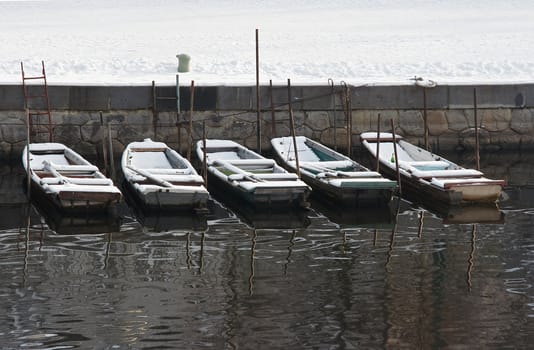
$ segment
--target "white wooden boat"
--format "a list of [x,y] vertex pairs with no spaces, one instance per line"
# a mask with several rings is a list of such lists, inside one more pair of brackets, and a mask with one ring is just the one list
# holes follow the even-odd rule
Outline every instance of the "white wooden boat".
[[119,202],[122,197],[121,191],[113,184],[112,180],[104,176],[97,167],[86,160],[80,155],[61,143],[32,143],[24,148],[22,158],[24,168],[31,181],[32,188],[45,199],[51,202],[63,211],[92,210],[100,210],[109,208]]
[[[301,178],[317,192],[321,193],[335,200],[341,204],[355,204],[359,205],[368,204],[385,204],[389,202],[397,186],[396,182],[385,178],[377,172],[372,171],[349,158],[321,144],[303,136],[299,136],[295,138]],[[297,171],[294,142],[292,137],[281,137],[270,140],[277,160],[287,169],[293,172]]]
[[205,209],[209,194],[204,184],[204,180],[198,174],[189,161],[170,148],[164,143],[146,139],[141,142],[133,142],[127,145],[122,155],[121,162],[122,171],[127,185],[143,206],[150,209]]
[[[448,204],[458,205],[462,203],[497,202],[505,185],[505,180],[493,180],[484,177],[482,172],[472,169],[467,169],[439,156],[407,142],[400,136],[395,135],[400,176],[403,192],[406,190],[418,196],[422,196]],[[378,156],[380,161],[381,171],[388,176],[396,179],[396,163],[393,139],[393,133],[380,133],[379,138],[376,132],[368,132],[361,134],[362,145],[375,160],[377,156],[377,140],[380,139]]]
[[235,197],[245,201],[255,206],[269,206],[273,209],[289,205],[308,207],[307,201],[311,188],[298,178],[295,173],[290,173],[281,167],[272,159],[267,159],[239,144],[229,140],[216,140],[210,139],[206,141],[206,150],[203,145],[204,141],[198,141],[196,150],[199,161],[203,162],[205,152],[208,177],[208,184]]

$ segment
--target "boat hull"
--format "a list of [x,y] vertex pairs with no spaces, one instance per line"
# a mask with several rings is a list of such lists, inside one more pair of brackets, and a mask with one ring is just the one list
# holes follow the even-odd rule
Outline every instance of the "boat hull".
[[110,210],[119,203],[122,197],[121,192],[101,192],[70,190],[63,190],[54,193],[48,192],[41,187],[36,181],[32,180],[31,187],[32,191],[32,195],[36,195],[40,200],[45,201],[54,206],[59,210],[66,213],[95,212],[104,212]]
[[208,184],[210,192],[217,192],[221,197],[232,196],[234,200],[237,198],[246,202],[246,204],[251,205],[257,208],[262,207],[279,208],[281,211],[288,207],[301,207],[305,208],[309,206],[308,198],[310,192],[307,187],[264,187],[249,191],[225,181],[209,171],[208,173]]
[[150,191],[143,191],[139,189],[133,184],[127,181],[126,181],[129,193],[136,197],[137,200],[144,208],[152,210],[185,210],[202,209],[207,207],[207,202],[209,199],[209,194],[207,191],[183,186],[184,188],[179,191],[173,189],[161,188]]
[[345,187],[334,186],[319,180],[313,177],[302,174],[302,180],[312,187],[313,191],[313,194],[321,195],[330,198],[336,203],[348,206],[383,206],[389,203],[396,187],[396,182],[391,186],[386,186],[382,188],[374,188],[365,186],[359,187],[353,187],[349,184]]

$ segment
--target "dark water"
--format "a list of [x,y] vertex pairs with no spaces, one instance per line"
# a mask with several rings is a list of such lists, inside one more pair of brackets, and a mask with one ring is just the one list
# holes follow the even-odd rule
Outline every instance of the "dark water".
[[509,185],[500,208],[475,207],[468,210],[426,210],[417,205],[401,201],[396,218],[397,207],[380,210],[343,210],[315,203],[311,212],[278,214],[235,212],[214,204],[215,212],[206,219],[162,216],[138,217],[123,204],[116,218],[73,218],[41,216],[33,206],[28,214],[22,190],[20,169],[4,168],[1,180],[3,204],[0,208],[0,349],[204,349],[366,349],[429,348],[478,349],[529,348],[534,340],[534,230],[534,166],[527,155],[501,155],[483,159],[483,169],[492,177],[507,178]]

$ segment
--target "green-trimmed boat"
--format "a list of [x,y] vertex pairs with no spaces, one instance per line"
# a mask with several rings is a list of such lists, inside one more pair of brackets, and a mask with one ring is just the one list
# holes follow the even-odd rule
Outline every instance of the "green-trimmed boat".
[[[297,136],[295,140],[301,177],[305,182],[313,188],[314,193],[318,192],[344,205],[384,205],[390,201],[397,186],[396,182],[383,177],[377,172],[372,171],[351,159],[321,144],[303,136]],[[293,172],[297,171],[294,142],[293,137],[279,137],[271,140],[276,159],[287,169]]]

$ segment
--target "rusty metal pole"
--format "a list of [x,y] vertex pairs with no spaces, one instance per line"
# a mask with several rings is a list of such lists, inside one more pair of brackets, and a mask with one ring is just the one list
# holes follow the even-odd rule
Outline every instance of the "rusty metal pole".
[[429,148],[429,132],[428,128],[427,109],[427,96],[426,92],[427,88],[423,86],[423,110],[424,130],[424,136],[425,148],[428,152]]
[[257,150],[260,155],[261,153],[261,127],[260,104],[260,98],[259,75],[259,30],[257,29],[255,30],[256,52],[256,95],[257,129]]
[[272,80],[269,81],[270,87],[270,95],[271,115],[271,137],[274,138],[276,137],[276,127],[274,100],[273,93],[273,89]]
[[189,145],[188,146],[187,158],[190,162],[191,160],[191,156],[193,144],[193,138],[192,134],[193,130],[193,121],[194,101],[194,80],[191,81],[190,102],[190,107],[189,126],[188,130],[189,134],[188,140]]
[[206,136],[205,121],[203,121],[203,167],[202,166],[203,171],[204,183],[206,187],[208,186],[207,169],[207,153],[206,140]]
[[477,96],[477,92],[475,87],[473,90],[474,102],[474,111],[475,133],[475,152],[476,164],[477,170],[480,170],[480,155],[479,151],[480,145],[479,137],[478,118]]
[[334,138],[334,150],[337,151],[337,122],[336,118],[335,91],[334,83],[333,79],[329,78],[328,81],[330,85],[331,89],[331,102],[333,110],[333,118]]
[[380,135],[381,119],[381,115],[382,114],[378,113],[377,128],[377,139],[376,144],[377,142],[376,151],[376,171],[379,172],[380,166],[380,159],[379,155],[380,147]]
[[289,110],[290,126],[291,136],[292,136],[295,155],[295,158],[297,175],[300,179],[300,170],[298,152],[295,129],[293,112],[292,108],[292,104],[291,87],[290,79],[287,80],[288,86],[288,106]]
[[402,195],[401,181],[399,165],[399,162],[397,150],[397,145],[396,141],[395,128],[393,120],[391,120],[391,124],[393,139],[394,153],[396,168],[397,179],[399,192],[399,195]]

